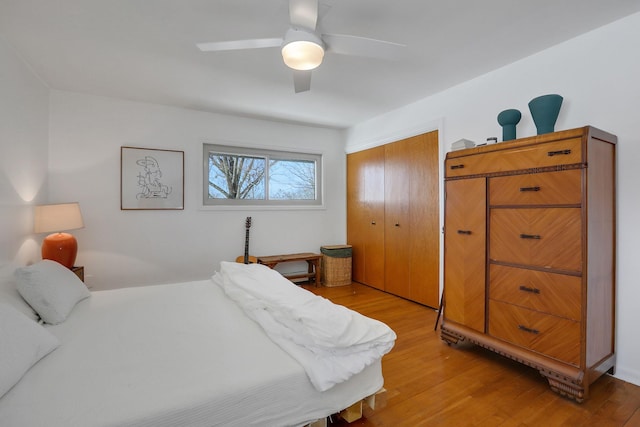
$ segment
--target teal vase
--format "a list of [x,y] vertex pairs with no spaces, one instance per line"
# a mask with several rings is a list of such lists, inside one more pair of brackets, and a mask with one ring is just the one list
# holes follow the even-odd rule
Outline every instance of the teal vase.
[[532,99],[528,105],[537,130],[538,135],[554,132],[555,123],[558,117],[563,100],[562,96],[555,94],[548,94]]
[[508,109],[503,111],[498,114],[497,119],[498,123],[502,126],[503,130],[503,136],[502,141],[507,141],[511,140],[516,139],[516,126],[521,119],[522,115],[520,111],[516,109]]

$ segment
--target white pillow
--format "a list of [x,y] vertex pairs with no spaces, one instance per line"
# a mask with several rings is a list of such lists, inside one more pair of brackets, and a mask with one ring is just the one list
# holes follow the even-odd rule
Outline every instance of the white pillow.
[[13,262],[7,261],[9,262],[0,262],[0,303],[5,303],[15,308],[33,320],[38,320],[39,318],[37,314],[20,295],[16,287],[16,280],[14,273],[19,266]]
[[7,304],[0,304],[0,353],[0,398],[16,384],[33,365],[60,345],[59,340],[42,326],[22,314]]
[[17,289],[22,296],[36,311],[45,323],[56,324],[64,321],[78,302],[90,296],[90,293],[82,281],[70,270],[57,262],[49,260],[43,260],[30,266],[16,269]]

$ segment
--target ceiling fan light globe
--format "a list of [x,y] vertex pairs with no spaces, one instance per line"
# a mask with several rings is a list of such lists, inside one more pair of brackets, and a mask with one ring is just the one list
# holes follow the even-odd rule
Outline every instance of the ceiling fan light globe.
[[282,56],[285,64],[290,68],[303,71],[316,69],[321,64],[324,56],[324,50],[322,46],[314,42],[302,40],[303,41],[293,41],[284,45],[282,48]]

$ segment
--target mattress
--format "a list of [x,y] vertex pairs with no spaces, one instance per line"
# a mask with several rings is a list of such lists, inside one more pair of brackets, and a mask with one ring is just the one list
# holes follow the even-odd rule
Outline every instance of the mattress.
[[348,380],[322,392],[314,388],[301,365],[267,337],[259,325],[252,320],[210,280],[193,282],[93,292],[91,297],[80,302],[64,323],[46,327],[61,340],[62,345],[30,369],[18,384],[0,399],[0,426],[54,427],[131,426],[297,426],[330,415],[377,391],[383,384],[380,359]]

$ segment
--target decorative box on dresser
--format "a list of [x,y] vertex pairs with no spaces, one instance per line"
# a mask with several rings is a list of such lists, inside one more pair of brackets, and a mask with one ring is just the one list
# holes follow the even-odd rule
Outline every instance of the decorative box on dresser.
[[441,338],[450,345],[465,339],[539,370],[554,391],[581,402],[588,397],[590,384],[606,372],[613,372],[615,365],[615,153],[616,137],[591,126],[448,153],[445,164],[444,308]]

